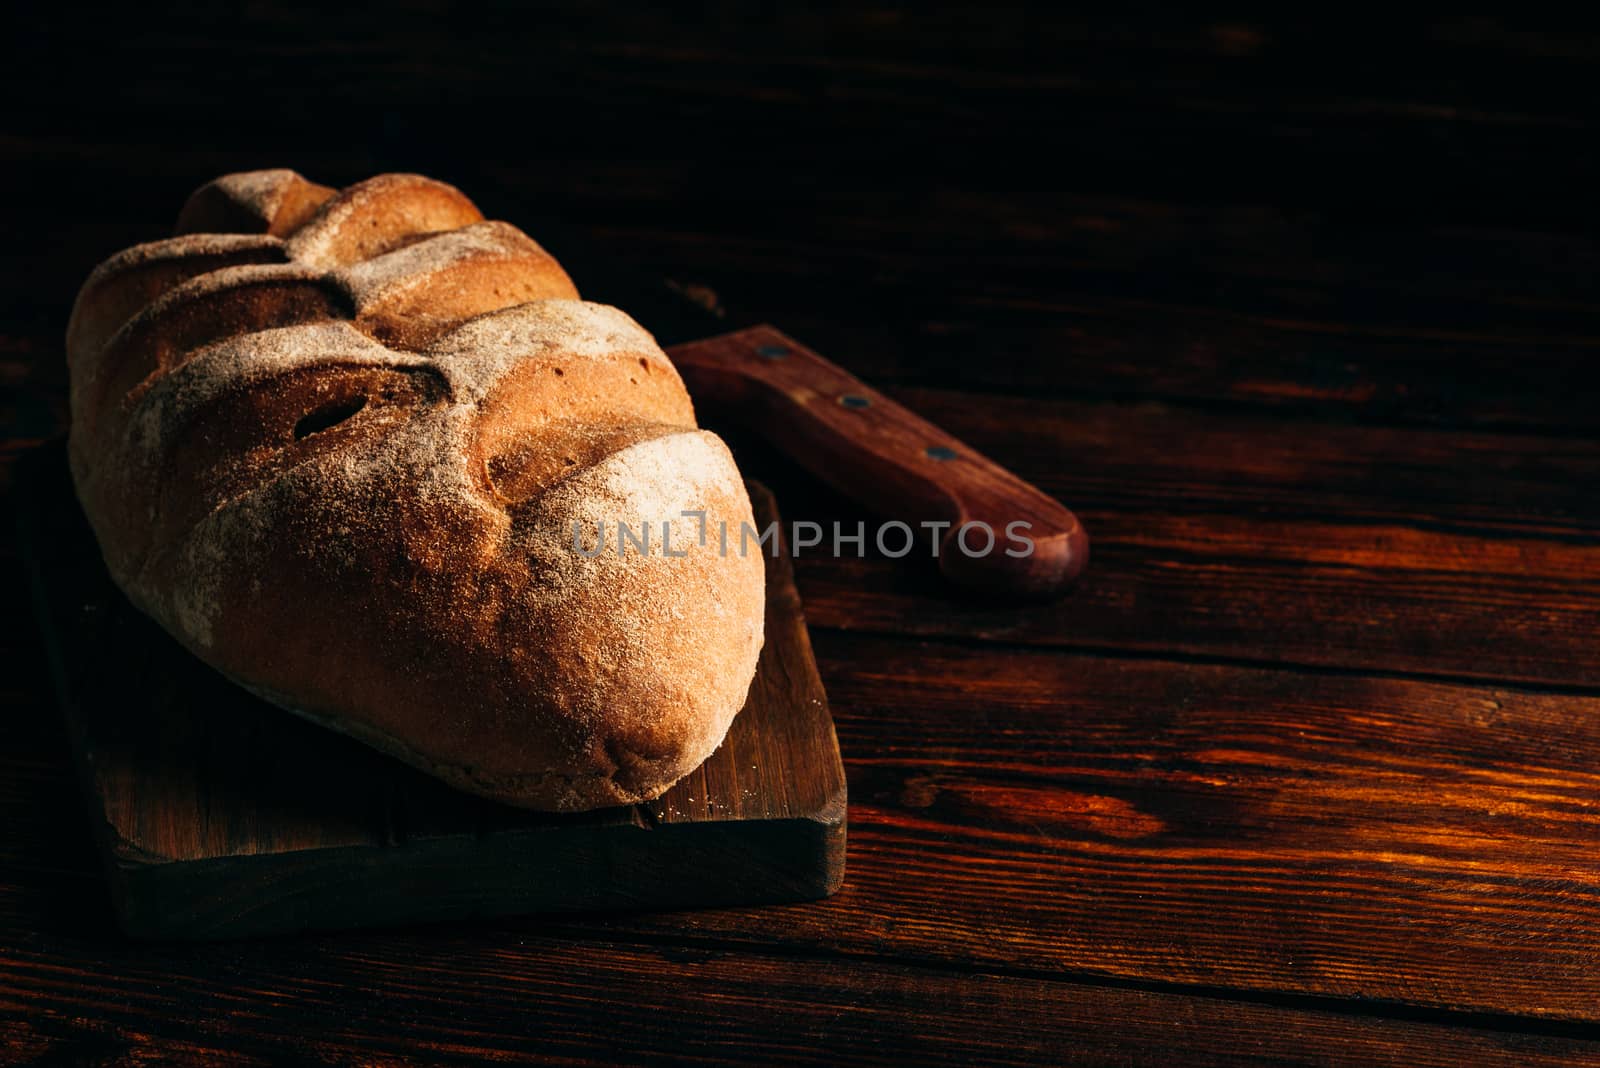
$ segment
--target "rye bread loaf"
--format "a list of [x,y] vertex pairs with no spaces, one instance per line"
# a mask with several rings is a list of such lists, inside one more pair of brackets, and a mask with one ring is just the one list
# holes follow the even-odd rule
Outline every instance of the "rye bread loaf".
[[[197,191],[180,212],[177,236],[119,252],[96,269],[80,291],[69,328],[72,475],[112,576],[133,602],[206,662],[276,704],[384,750],[464,789],[524,807],[570,811],[653,798],[715,750],[746,696],[762,641],[763,567],[758,555],[723,554],[692,511],[735,532],[752,517],[741,479],[723,442],[698,428],[683,383],[653,338],[618,309],[582,301],[557,261],[512,225],[486,221],[457,189],[416,175],[383,175],[336,192],[283,170],[224,176]],[[650,553],[615,546],[616,523],[654,527]],[[670,524],[671,555],[661,551],[662,523]]]

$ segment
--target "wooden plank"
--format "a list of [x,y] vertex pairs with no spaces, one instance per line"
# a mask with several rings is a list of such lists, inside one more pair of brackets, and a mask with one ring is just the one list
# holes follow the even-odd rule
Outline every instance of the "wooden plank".
[[898,401],[990,455],[1073,507],[1158,514],[1218,513],[1356,523],[1400,523],[1469,534],[1488,532],[1567,538],[1600,536],[1600,500],[1590,489],[1600,482],[1600,442],[1580,438],[1314,423],[1276,416],[1196,411],[1153,404],[1081,403],[1066,399],[983,396],[980,404],[969,393],[912,387],[889,391]]
[[1366,671],[1385,671],[1566,686],[1600,687],[1600,666],[1587,654],[1600,621],[1600,589],[1594,577],[1594,547],[1520,538],[1487,538],[1419,531],[1404,525],[1274,521],[1239,516],[1123,514],[1079,509],[1093,540],[1091,564],[1076,589],[1061,601],[1029,606],[975,602],[943,589],[927,561],[802,556],[796,566],[812,624],[855,632],[900,633],[1078,649],[1170,654]]
[[463,1062],[596,1064],[678,1062],[721,1064],[1044,1064],[1322,1065],[1330,1062],[1447,1065],[1592,1065],[1600,1044],[1569,1035],[1502,1033],[1466,1022],[1371,1019],[1331,1012],[993,975],[978,977],[877,962],[783,957],[713,946],[581,941],[516,929],[495,940],[448,938],[304,940],[255,946],[248,955],[111,950],[65,952],[61,942],[0,952],[0,1057],[14,1061],[86,1059],[204,1065],[314,1060],[331,1063],[393,1058],[439,1063]]
[[[1177,328],[1204,334],[1229,321],[1321,329],[1347,339],[1595,344],[1595,294],[1580,281],[1600,263],[1600,246],[1591,233],[1477,226],[1424,216],[1379,227],[1339,233],[1335,208],[1287,209],[1267,203],[1215,203],[1187,199],[1182,187],[1149,196],[1020,191],[980,182],[965,190],[933,189],[912,200],[874,189],[855,198],[824,198],[805,206],[805,226],[790,218],[779,224],[728,213],[695,217],[693,226],[657,215],[633,220],[599,189],[585,203],[586,235],[613,255],[627,247],[638,266],[678,279],[691,269],[726,291],[734,308],[753,308],[789,329],[834,319],[888,336],[922,319],[978,316],[998,340],[1030,328],[1052,329],[1070,355],[1080,318],[1092,337],[1098,324],[1127,326],[1121,344],[1172,337]],[[1070,381],[1043,347],[1034,374],[1058,390]],[[691,214],[708,209],[693,190],[683,206]],[[929,210],[942,213],[937,230],[925,226]],[[862,359],[879,359],[864,345]]]
[[[1365,296],[1346,287],[1297,287],[1295,302],[1239,302],[1240,283],[1232,284],[1222,307],[1202,293],[1141,299],[1088,291],[976,293],[946,278],[858,287],[823,311],[807,289],[773,313],[789,332],[881,388],[918,386],[1103,401],[1139,398],[1244,412],[1260,410],[1331,419],[1568,433],[1600,429],[1600,416],[1583,388],[1583,368],[1600,344],[1600,313],[1576,314],[1566,327],[1524,325],[1501,310],[1497,320],[1481,309],[1477,324],[1440,308],[1439,324],[1368,324],[1328,315]],[[891,325],[880,316],[885,302],[903,309],[904,321]]]
[[[152,936],[208,937],[529,911],[799,900],[831,893],[842,878],[845,788],[838,750],[785,557],[769,558],[767,637],[751,698],[710,763],[648,805],[560,817],[480,803],[355,742],[296,719],[247,695],[183,651],[112,588],[66,479],[64,452],[57,445],[34,456],[21,486],[26,547],[47,629],[46,638],[120,920],[129,933]],[[752,498],[764,523],[777,518],[770,493],[752,484]]]
[[815,637],[849,764],[852,805],[851,880],[829,903],[773,916],[742,910],[601,923],[612,935],[707,938],[822,953],[867,954],[973,969],[1016,969],[1568,1020],[1600,1021],[1600,926],[1600,698],[1356,676],[1305,674],[818,633]]

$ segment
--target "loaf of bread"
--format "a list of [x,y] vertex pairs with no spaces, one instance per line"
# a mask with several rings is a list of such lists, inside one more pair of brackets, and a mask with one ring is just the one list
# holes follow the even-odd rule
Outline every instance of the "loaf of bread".
[[[726,446],[698,426],[681,379],[652,337],[618,309],[581,301],[561,265],[514,226],[488,220],[454,187],[415,175],[383,175],[336,192],[281,170],[228,175],[200,188],[181,210],[175,237],[122,251],[97,268],[80,291],[69,328],[72,476],[112,576],[133,602],[207,663],[272,703],[359,739],[469,791],[524,807],[569,811],[650,799],[692,770],[716,748],[746,697],[762,642],[764,569],[758,553],[725,552],[705,531],[752,522],[749,501]],[[616,538],[617,523],[651,531],[648,552]]]

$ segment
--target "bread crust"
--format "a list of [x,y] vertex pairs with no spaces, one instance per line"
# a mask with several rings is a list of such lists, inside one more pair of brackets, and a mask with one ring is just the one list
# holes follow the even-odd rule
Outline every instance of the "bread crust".
[[[762,642],[763,563],[700,537],[702,521],[737,531],[752,518],[742,481],[724,444],[698,427],[683,383],[653,338],[619,310],[582,301],[557,262],[513,226],[485,221],[459,190],[415,175],[387,175],[335,192],[284,170],[222,177],[189,198],[176,237],[112,256],[84,283],[67,333],[73,408],[70,453],[75,484],[113,577],[133,601],[206,662],[276,704],[377,747],[471,792],[526,807],[569,812],[654,798],[713,752],[745,699]],[[578,552],[620,522],[655,528],[655,551]],[[252,232],[194,233],[208,224]]]

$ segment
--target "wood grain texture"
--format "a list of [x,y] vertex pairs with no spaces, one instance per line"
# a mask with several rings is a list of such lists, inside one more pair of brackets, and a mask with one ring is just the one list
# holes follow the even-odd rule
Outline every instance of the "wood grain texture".
[[[66,970],[38,949],[0,959],[0,1007],[24,1001],[36,1010],[28,1021],[0,1022],[0,1049],[22,1057],[45,1055],[138,1063],[142,1058],[183,1065],[365,1062],[598,1064],[680,1062],[743,1066],[757,1050],[763,1064],[1099,1065],[1164,1063],[1136,1052],[1141,1047],[1180,1050],[1186,1065],[1320,1065],[1332,1057],[1423,1065],[1578,1065],[1594,1063],[1600,1044],[1565,1035],[1523,1035],[1413,1021],[1374,1021],[1333,1013],[1011,977],[976,977],[866,961],[851,964],[715,947],[566,939],[527,931],[488,955],[475,937],[436,937],[263,947],[244,964],[205,951],[192,956],[104,954]],[[172,970],[185,977],[157,991],[142,977]]]
[[[57,443],[30,456],[21,488],[23,539],[56,679],[119,920],[126,931],[137,936],[208,938],[552,910],[667,907],[808,899],[834,892],[842,879],[846,804],[843,768],[785,555],[768,556],[767,638],[749,700],[717,753],[658,799],[638,806],[562,816],[518,810],[467,796],[354,742],[293,718],[245,693],[195,659],[128,604],[110,583],[68,482],[64,450]],[[770,493],[753,483],[751,498],[761,524],[778,521]]]
[[[845,893],[786,922],[780,940],[852,955],[881,954],[981,969],[1062,970],[1123,978],[1586,1021],[1600,1020],[1600,982],[1588,964],[1600,950],[1591,920],[1600,906],[1599,698],[1360,676],[1318,675],[823,633],[817,643],[852,775],[852,877]],[[759,915],[732,912],[606,925],[633,934],[682,933],[761,944],[772,941]]]

